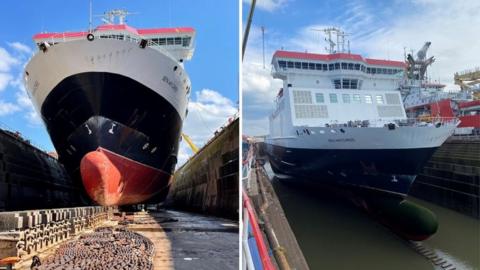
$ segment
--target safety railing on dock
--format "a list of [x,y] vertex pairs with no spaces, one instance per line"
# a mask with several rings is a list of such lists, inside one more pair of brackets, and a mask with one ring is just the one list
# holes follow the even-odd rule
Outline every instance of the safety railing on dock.
[[257,269],[274,270],[275,268],[270,258],[267,246],[264,240],[263,234],[259,227],[255,212],[248,196],[244,191],[243,194],[243,226],[242,239],[243,269],[252,269],[259,270]]

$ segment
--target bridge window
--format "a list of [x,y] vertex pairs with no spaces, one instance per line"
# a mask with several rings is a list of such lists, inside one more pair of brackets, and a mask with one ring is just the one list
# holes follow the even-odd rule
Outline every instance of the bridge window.
[[176,45],[181,45],[182,44],[182,40],[181,37],[176,37],[174,38],[175,44]]
[[371,72],[371,68],[367,67],[366,70],[367,74],[370,74]]
[[361,65],[361,71],[365,72],[365,68],[366,69],[364,65]]
[[341,81],[340,79],[336,79],[332,82],[334,83],[334,88],[337,89],[341,89]]
[[191,37],[183,37],[183,44],[182,42],[183,47],[187,47],[189,46],[191,41]]
[[354,64],[352,63],[348,63],[348,68],[349,70],[353,70],[354,68]]
[[358,80],[356,79],[352,79],[350,82],[350,88],[353,89],[358,89],[358,85],[357,84]]
[[287,64],[288,69],[289,68],[293,68],[294,66],[294,62],[288,61]]
[[306,62],[302,62],[302,69],[308,69],[308,63]]
[[167,45],[174,45],[174,38],[167,38]]
[[346,70],[348,65],[346,64],[348,63],[343,63],[342,61],[341,66],[341,68],[344,70]]
[[334,70],[334,64],[330,64],[328,65],[329,69],[330,70]]
[[341,69],[340,68],[340,63],[335,63],[334,66],[335,66],[335,70]]
[[328,69],[328,65],[327,64],[323,64],[322,66],[324,71],[327,71]]
[[320,64],[316,63],[315,65],[315,69],[318,70],[322,70],[322,64]]
[[343,103],[350,103],[350,95],[348,94],[342,94],[342,97]]
[[350,89],[350,79],[343,79],[342,82],[342,88],[346,89]]
[[316,102],[319,103],[324,103],[324,97],[323,93],[316,93],[315,96]]
[[376,103],[381,104],[383,104],[384,103],[383,96],[381,95],[376,95]]
[[353,97],[353,102],[356,103],[361,103],[361,98],[359,94],[354,94]]
[[286,68],[286,61],[280,61],[282,60],[278,61],[279,67],[282,68]]
[[360,64],[355,64],[354,70],[355,69],[356,70],[360,70]]
[[329,94],[330,102],[331,103],[338,103],[337,95],[332,93]]
[[367,104],[371,104],[372,102],[372,96],[370,95],[365,95],[365,101]]
[[310,63],[308,64],[309,66],[310,71],[311,70],[315,70],[315,63]]
[[295,62],[295,68],[300,69],[301,69],[301,63],[299,62]]

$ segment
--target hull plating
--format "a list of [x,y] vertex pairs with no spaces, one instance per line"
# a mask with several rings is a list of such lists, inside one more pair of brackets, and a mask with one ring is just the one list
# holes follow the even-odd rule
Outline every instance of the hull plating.
[[423,166],[437,148],[407,149],[372,150],[335,150],[313,149],[304,149],[288,148],[270,144],[266,144],[268,157],[275,173],[291,176],[297,178],[328,182],[332,181],[339,184],[359,187],[393,195],[403,197],[407,195],[411,185]]

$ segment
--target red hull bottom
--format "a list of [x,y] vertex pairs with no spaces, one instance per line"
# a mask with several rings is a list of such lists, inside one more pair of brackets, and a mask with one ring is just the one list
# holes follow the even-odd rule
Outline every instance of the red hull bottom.
[[102,148],[96,150],[88,153],[82,158],[80,165],[80,171],[84,187],[91,199],[99,204],[104,206],[137,204],[144,202],[168,187],[172,176],[170,174],[127,158]]

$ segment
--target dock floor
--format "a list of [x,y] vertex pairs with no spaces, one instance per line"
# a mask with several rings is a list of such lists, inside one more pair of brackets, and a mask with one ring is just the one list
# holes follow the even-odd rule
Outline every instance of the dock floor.
[[167,210],[167,211],[152,212],[143,214],[139,213],[133,216],[133,222],[126,226],[130,230],[139,233],[148,238],[155,244],[155,251],[153,261],[155,270],[174,269],[238,269],[239,243],[238,224],[226,219],[183,212]]

